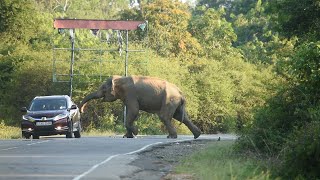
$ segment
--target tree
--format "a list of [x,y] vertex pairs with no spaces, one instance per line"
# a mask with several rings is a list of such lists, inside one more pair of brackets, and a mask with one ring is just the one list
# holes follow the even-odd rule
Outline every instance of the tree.
[[[35,1],[33,0],[20,1],[16,0],[11,1],[3,0],[0,5],[0,37],[2,41],[0,43],[0,81],[1,87],[0,100],[0,110],[7,113],[1,113],[1,118],[5,117],[8,119],[12,118],[14,115],[18,115],[17,110],[17,106],[12,106],[13,104],[10,98],[16,93],[13,87],[17,77],[16,74],[24,63],[29,63],[33,61],[36,54],[50,51],[50,34],[52,29],[49,23],[53,21],[49,14],[38,11]],[[23,96],[19,96],[14,97],[14,102],[19,102]]]
[[56,10],[55,8],[56,16],[66,18],[91,19],[117,19],[120,11],[129,8],[128,3],[130,2],[127,0],[92,0],[88,1],[84,0],[69,0],[69,2],[67,1],[63,1],[59,4],[56,4]]
[[34,5],[34,1],[32,0],[21,1],[17,0],[2,0],[0,6],[0,36],[3,41],[17,42],[28,43],[31,37],[35,36],[36,32],[35,28],[39,26],[38,25],[37,18],[33,17],[38,15]]
[[231,23],[227,22],[224,17],[225,13],[224,8],[219,8],[221,9],[216,10],[212,8],[207,8],[203,6],[197,8],[195,15],[192,18],[190,22],[189,30],[193,36],[197,38],[204,49],[204,53],[207,57],[218,60],[224,59],[228,54],[233,53],[234,49],[232,49],[232,43],[237,39],[237,35],[234,32]]
[[283,0],[281,1],[270,1],[270,5],[269,7],[271,12],[276,14],[275,18],[278,23],[278,29],[281,33],[287,37],[297,36],[302,38],[306,40],[313,38],[319,40],[320,34],[320,30],[319,32],[320,26],[320,0],[306,0],[302,1],[296,0]]
[[204,6],[208,8],[218,9],[224,7],[226,12],[225,14],[225,18],[229,21],[231,21],[233,16],[236,16],[240,14],[246,14],[253,8],[254,8],[257,1],[258,0],[236,0],[238,1],[230,0],[199,0],[197,6]]
[[160,55],[168,57],[176,56],[183,56],[188,54],[195,55],[201,54],[201,48],[199,44],[195,38],[187,31],[188,22],[191,16],[187,5],[179,1],[175,0],[156,0],[143,6],[144,12],[144,17],[149,23],[149,27],[150,47],[156,51]]

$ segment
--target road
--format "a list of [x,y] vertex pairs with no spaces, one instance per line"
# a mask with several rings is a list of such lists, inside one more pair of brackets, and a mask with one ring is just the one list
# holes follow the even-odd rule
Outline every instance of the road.
[[[135,171],[135,167],[127,165],[136,158],[135,153],[142,151],[150,147],[158,144],[179,141],[192,140],[192,136],[180,136],[176,139],[168,139],[164,136],[138,136],[138,138],[129,139],[118,136],[110,137],[83,137],[79,139],[67,139],[63,136],[46,137],[42,137],[38,140],[0,140],[0,180],[17,180],[21,179],[25,180],[46,179],[62,180],[97,179],[120,179],[124,176]],[[217,139],[221,136],[221,139],[234,139],[235,137],[231,135],[203,135],[198,139]]]

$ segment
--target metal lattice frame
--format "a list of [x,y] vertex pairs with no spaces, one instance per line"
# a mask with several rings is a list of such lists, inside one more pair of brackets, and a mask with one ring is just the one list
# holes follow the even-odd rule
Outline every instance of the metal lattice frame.
[[[115,30],[119,32],[124,30],[126,33],[126,41],[125,54],[126,52],[124,67],[125,67],[125,71],[124,75],[127,76],[128,74],[128,52],[139,52],[144,50],[129,50],[128,45],[129,31],[140,29],[144,30],[147,25],[147,21],[135,21],[113,20],[98,20],[76,19],[54,19],[54,28],[59,30],[57,31],[62,32],[67,29],[68,29],[70,33],[71,48],[61,48],[53,47],[54,50],[71,50],[70,70],[70,74],[57,74],[55,70],[55,65],[56,61],[54,56],[53,69],[53,81],[58,82],[69,82],[70,86],[70,92],[69,96],[72,97],[73,85],[74,72],[75,56],[75,51],[81,51],[79,50],[88,51],[103,51],[101,50],[87,48],[85,49],[75,48],[75,29],[90,29],[93,34],[98,32],[100,30]],[[69,81],[58,81],[56,76],[69,76]],[[103,50],[106,51],[119,51],[121,56],[122,50],[122,41],[119,45],[119,49],[115,50]]]
[[[90,29],[94,35],[100,30],[113,30],[117,31],[118,40],[119,44],[119,48],[116,50],[103,50],[109,52],[115,51],[119,51],[120,57],[122,52],[122,37],[119,33],[121,30],[126,32],[125,62],[124,63],[124,75],[127,76],[128,74],[128,52],[140,52],[145,50],[129,50],[128,45],[129,31],[140,29],[144,31],[147,27],[148,24],[147,21],[128,21],[106,20],[97,20],[75,19],[54,19],[54,28],[57,29],[59,33],[65,31],[63,30],[68,29],[70,33],[71,48],[61,48],[53,47],[54,50],[64,50],[71,51],[70,70],[69,74],[62,74],[59,76],[68,76],[70,81],[59,81],[62,82],[68,82],[70,86],[70,92],[69,96],[72,97],[73,87],[74,70],[75,58],[75,51],[81,51],[79,50],[88,51],[102,51],[101,49],[97,50],[98,49],[91,49],[89,48],[85,49],[75,48],[75,29]],[[53,71],[53,81],[57,82],[57,78],[58,74],[57,74],[55,69],[56,61],[54,54]],[[126,121],[126,107],[124,107],[124,125]]]

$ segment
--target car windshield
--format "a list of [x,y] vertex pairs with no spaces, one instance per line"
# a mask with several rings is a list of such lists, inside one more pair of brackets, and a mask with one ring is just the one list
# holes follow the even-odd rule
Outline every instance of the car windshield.
[[30,111],[36,111],[53,110],[62,110],[67,108],[67,103],[65,99],[36,99],[31,103],[30,107]]

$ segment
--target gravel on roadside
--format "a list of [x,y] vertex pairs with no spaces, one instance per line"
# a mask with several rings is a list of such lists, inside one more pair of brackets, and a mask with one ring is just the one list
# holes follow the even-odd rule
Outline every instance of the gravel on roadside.
[[126,180],[160,180],[158,179],[165,180],[189,180],[194,179],[192,174],[175,174],[173,171],[173,167],[179,163],[179,161],[188,156],[207,147],[211,143],[217,140],[207,139],[198,139],[200,140],[195,140],[178,142],[165,144],[160,144],[146,150],[142,152],[138,153],[138,158],[130,163],[130,165],[135,166],[139,168],[139,170],[135,172],[131,175],[127,177],[121,177],[121,179]]

